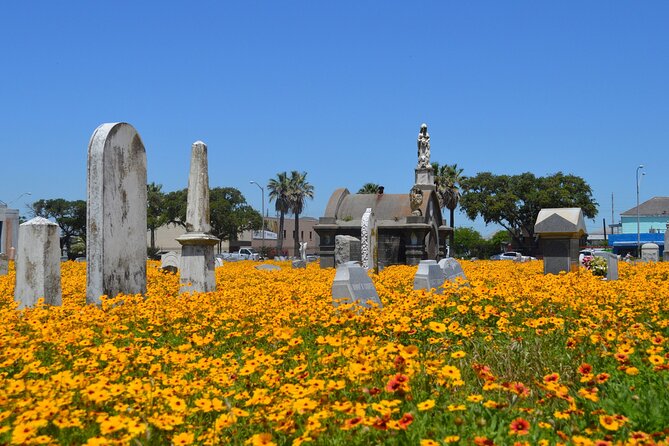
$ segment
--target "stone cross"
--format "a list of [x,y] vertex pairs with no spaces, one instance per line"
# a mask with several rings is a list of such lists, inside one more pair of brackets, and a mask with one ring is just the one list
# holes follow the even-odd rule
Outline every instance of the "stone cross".
[[187,232],[176,239],[182,246],[180,276],[181,292],[189,291],[194,292],[210,292],[216,290],[214,248],[219,239],[211,235],[209,197],[208,162],[206,144],[200,140],[192,144],[190,171],[188,183],[188,197],[186,223]]
[[376,269],[375,261],[376,239],[376,222],[371,208],[367,208],[361,219],[361,260],[362,266],[365,270]]
[[100,125],[94,132],[89,143],[87,170],[87,276],[86,303],[100,305],[102,294],[113,298],[118,294],[142,294],[146,292],[146,274],[147,182],[145,149],[139,134],[129,123],[108,123]]
[[58,225],[42,217],[35,217],[19,226],[18,247],[18,253],[16,263],[16,281],[14,297],[19,309],[33,307],[41,296],[46,305],[62,305],[62,299],[60,265],[60,246]]

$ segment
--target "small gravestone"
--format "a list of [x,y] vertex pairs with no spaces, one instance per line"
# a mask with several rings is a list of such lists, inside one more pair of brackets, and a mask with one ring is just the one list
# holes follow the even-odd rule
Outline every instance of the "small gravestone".
[[430,291],[435,288],[437,294],[443,293],[444,274],[441,267],[439,265],[435,260],[421,260],[418,266],[414,279],[414,290],[425,290]]
[[263,271],[274,271],[281,270],[281,267],[278,266],[273,264],[261,264],[255,266],[255,269]]
[[307,261],[299,259],[301,260],[293,260],[292,263],[292,268],[295,269],[301,269],[306,268],[306,262]]
[[360,239],[352,236],[344,235],[335,235],[335,242],[334,254],[335,262],[335,268],[350,261],[361,261],[361,244]]
[[137,131],[128,123],[109,123],[100,125],[94,132],[89,143],[87,170],[87,205],[86,246],[87,267],[86,280],[86,303],[101,305],[101,296],[115,297],[118,293],[131,294],[142,294],[146,292],[147,175],[145,148]]
[[450,257],[442,259],[438,262],[439,266],[444,274],[445,281],[446,280],[454,282],[458,276],[465,280],[467,279],[462,268],[460,264],[456,259]]
[[382,309],[383,305],[377,293],[373,282],[365,269],[356,262],[348,262],[337,267],[332,289],[332,293],[333,301],[335,306],[342,304],[356,303],[365,308],[369,308],[374,305]]
[[3,253],[1,254],[0,255],[0,275],[7,275],[8,273],[8,266],[9,259],[8,255],[7,255]]
[[596,251],[593,253],[595,257],[601,257],[605,259],[607,263],[607,280],[618,280],[618,256],[610,252],[602,251]]
[[171,251],[161,255],[161,269],[168,271],[175,274],[178,270],[180,261],[180,256],[176,251]]
[[46,305],[62,305],[62,299],[60,265],[60,246],[58,225],[42,217],[36,217],[20,225],[18,241],[19,250],[16,262],[16,282],[14,295],[20,309],[34,306],[42,296]]
[[641,248],[641,257],[642,261],[647,262],[659,262],[659,246],[654,243],[644,243]]
[[222,267],[224,264],[223,258],[215,257],[215,267]]

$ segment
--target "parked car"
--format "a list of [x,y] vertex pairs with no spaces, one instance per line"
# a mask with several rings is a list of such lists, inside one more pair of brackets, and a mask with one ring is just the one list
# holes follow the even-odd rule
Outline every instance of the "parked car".
[[536,260],[536,258],[531,256],[523,256],[520,252],[509,251],[507,252],[501,253],[490,257],[491,260],[510,260],[514,261],[523,262],[531,260]]
[[223,253],[216,256],[226,261],[251,260],[260,260],[260,254],[252,248],[240,248],[240,250],[236,252],[232,253]]

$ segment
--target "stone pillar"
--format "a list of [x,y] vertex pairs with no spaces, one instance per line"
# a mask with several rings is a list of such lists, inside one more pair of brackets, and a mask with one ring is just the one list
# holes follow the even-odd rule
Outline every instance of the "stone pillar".
[[87,274],[86,302],[100,306],[102,294],[111,298],[119,294],[144,294],[146,290],[146,271],[147,185],[145,148],[137,131],[128,123],[107,123],[97,128],[90,139],[88,151],[87,198],[87,236],[86,240]]
[[665,261],[669,261],[669,222],[666,223],[666,228],[664,236],[664,245],[663,260]]
[[19,302],[18,308],[21,309],[34,306],[40,297],[44,297],[44,302],[49,305],[62,305],[60,266],[60,247],[58,225],[42,217],[36,217],[20,225],[18,239],[19,250],[16,262],[16,270],[15,301]]
[[369,270],[373,269],[378,272],[377,259],[377,233],[376,222],[372,208],[367,208],[361,219],[361,262],[362,266],[365,270]]
[[335,267],[335,238],[338,227],[336,223],[336,219],[331,217],[320,217],[318,224],[314,226],[314,229],[319,236],[320,241],[319,245],[320,267],[322,268]]
[[186,221],[187,232],[176,239],[182,246],[180,276],[181,292],[209,292],[216,291],[214,250],[214,246],[219,243],[219,239],[211,235],[209,199],[209,191],[207,145],[200,140],[192,144],[192,150],[190,170],[188,185],[188,197]]

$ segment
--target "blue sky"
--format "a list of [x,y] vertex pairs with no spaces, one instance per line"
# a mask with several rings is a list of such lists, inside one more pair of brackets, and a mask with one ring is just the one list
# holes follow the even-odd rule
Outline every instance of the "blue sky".
[[[279,171],[305,170],[317,196],[308,206],[306,215],[321,216],[332,190],[345,186],[354,192],[367,181],[384,185],[387,193],[407,193],[413,182],[417,135],[421,122],[429,124],[433,161],[458,164],[468,176],[483,171],[509,175],[529,171],[541,176],[561,171],[584,177],[592,187],[601,213],[588,227],[600,229],[602,217],[610,222],[612,193],[616,217],[636,204],[635,168],[644,163],[647,173],[641,184],[641,200],[669,195],[666,173],[669,163],[669,2],[569,1],[558,2],[354,1],[189,2],[65,2],[37,1],[5,3],[0,18],[0,37],[3,43],[0,83],[0,199],[16,207],[40,198],[86,199],[86,149],[93,130],[103,122],[129,121],[139,132],[147,149],[148,178],[168,191],[186,187],[191,143],[201,139],[209,145],[210,186],[236,186],[260,210],[260,191],[250,180],[264,184]],[[493,230],[459,216],[455,225],[474,226],[485,235]]]

